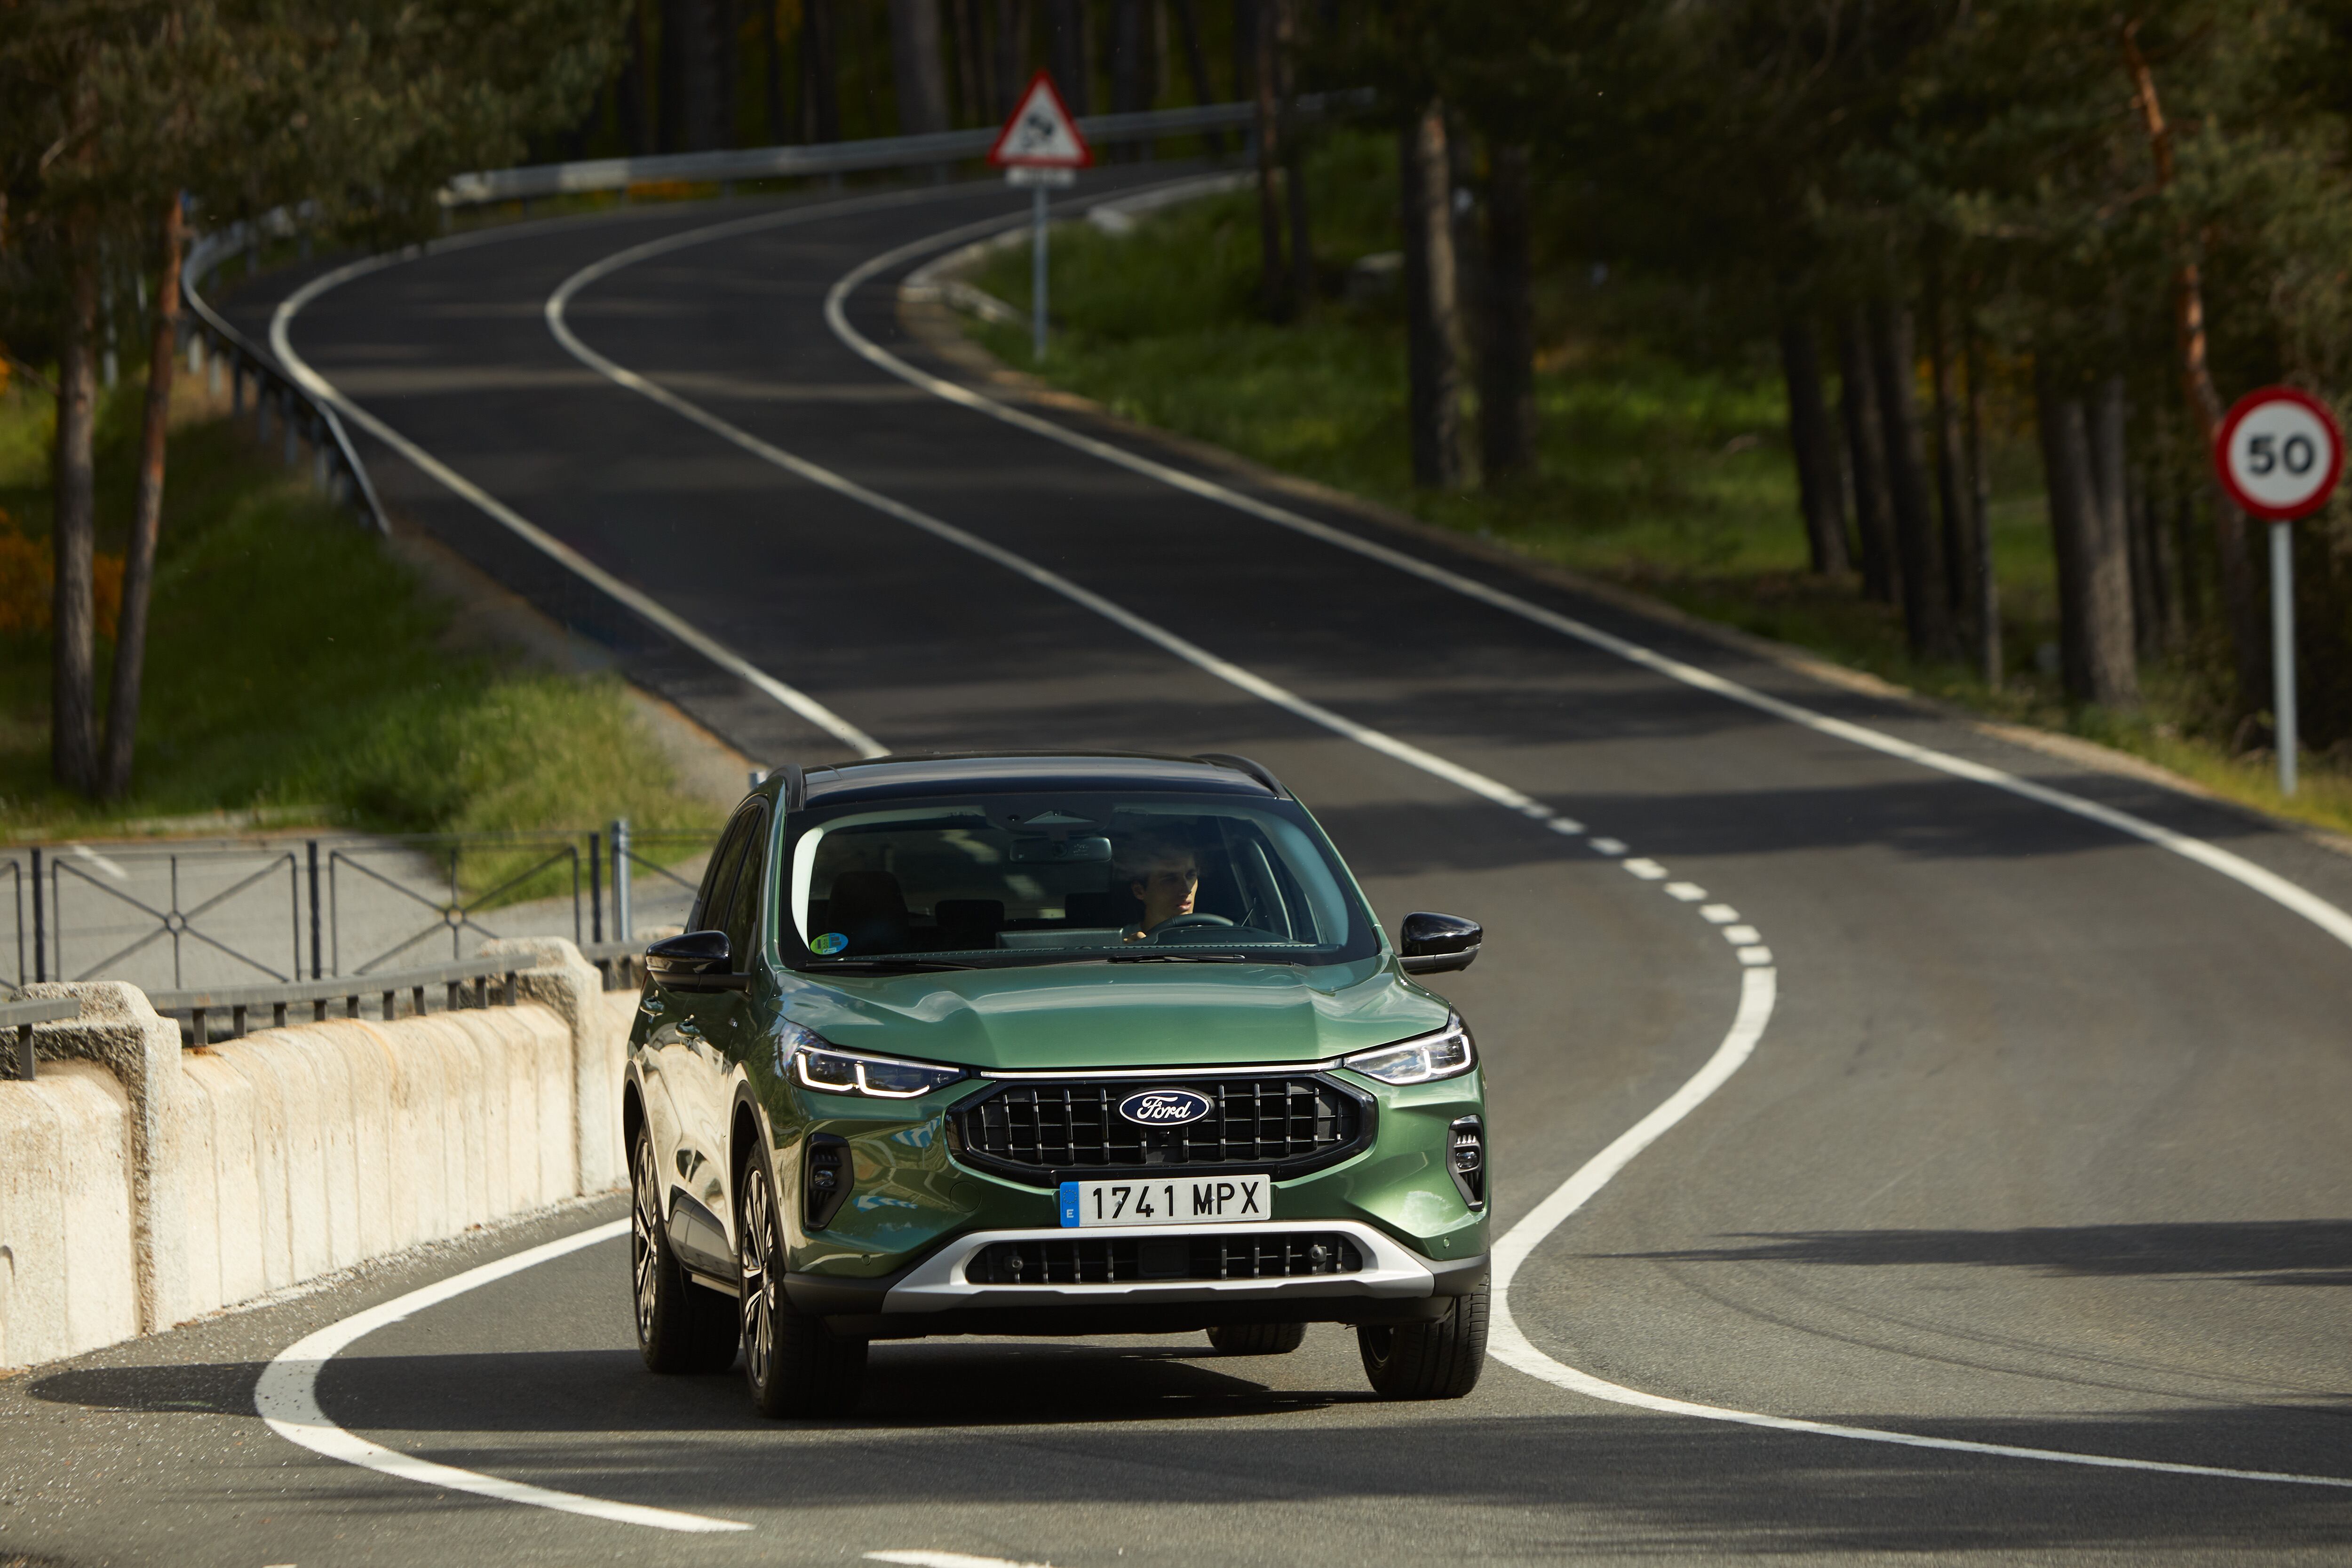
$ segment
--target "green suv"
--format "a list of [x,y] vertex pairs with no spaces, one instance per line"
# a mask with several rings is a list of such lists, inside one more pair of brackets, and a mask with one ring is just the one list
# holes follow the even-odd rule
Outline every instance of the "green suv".
[[1487,1165],[1482,1075],[1468,1028],[1413,976],[1467,967],[1483,936],[1471,921],[1414,914],[1391,948],[1348,871],[1310,814],[1265,768],[1234,756],[995,754],[892,758],[771,776],[735,812],[709,863],[686,934],[651,946],[622,1101],[633,1184],[632,1275],[640,1349],[656,1373],[723,1371],[740,1352],[757,1405],[770,1416],[842,1413],[856,1405],[870,1340],[928,1336],[1206,1333],[1226,1354],[1283,1354],[1317,1321],[1354,1324],[1373,1388],[1397,1398],[1459,1397],[1478,1380],[1487,1325]]

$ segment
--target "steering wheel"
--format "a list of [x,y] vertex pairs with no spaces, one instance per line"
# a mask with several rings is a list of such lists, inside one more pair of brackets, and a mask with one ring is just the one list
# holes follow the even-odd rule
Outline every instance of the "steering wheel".
[[1227,917],[1206,912],[1193,912],[1172,916],[1153,928],[1151,934],[1155,938],[1162,932],[1177,928],[1211,926],[1232,927],[1235,923]]

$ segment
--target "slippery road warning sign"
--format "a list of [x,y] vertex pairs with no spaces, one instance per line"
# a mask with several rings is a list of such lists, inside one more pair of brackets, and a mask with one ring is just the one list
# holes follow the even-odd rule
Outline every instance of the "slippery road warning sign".
[[1032,324],[1033,357],[1044,360],[1047,340],[1049,207],[1046,187],[1074,184],[1077,169],[1092,165],[1093,154],[1046,71],[1036,73],[987,156],[990,163],[1004,169],[1009,184],[1034,186],[1033,211],[1033,294]]
[[1016,171],[1048,170],[1067,172],[1093,165],[1093,154],[1047,73],[1041,70],[1034,76],[988,154],[988,161],[1017,179]]

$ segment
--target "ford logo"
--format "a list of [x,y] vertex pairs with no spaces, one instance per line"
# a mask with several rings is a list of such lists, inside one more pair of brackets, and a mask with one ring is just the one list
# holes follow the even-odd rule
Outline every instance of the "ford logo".
[[1143,1126],[1177,1126],[1192,1124],[1207,1116],[1213,1107],[1212,1102],[1199,1094],[1177,1089],[1161,1089],[1139,1092],[1124,1099],[1118,1107],[1120,1117]]

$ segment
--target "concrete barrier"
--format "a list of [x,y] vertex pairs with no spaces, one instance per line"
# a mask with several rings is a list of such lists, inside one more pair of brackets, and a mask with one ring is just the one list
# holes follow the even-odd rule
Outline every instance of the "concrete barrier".
[[521,1005],[397,1019],[310,1022],[184,1051],[176,1022],[158,1016],[136,988],[119,985],[43,985],[34,994],[79,996],[80,1019],[36,1028],[41,1073],[34,1082],[0,1082],[0,1368],[16,1368],[110,1343],[403,1249],[585,1193],[611,1189],[624,1179],[617,1095],[634,993],[604,994],[598,976],[568,941],[533,940],[499,945],[534,960],[520,977]]

